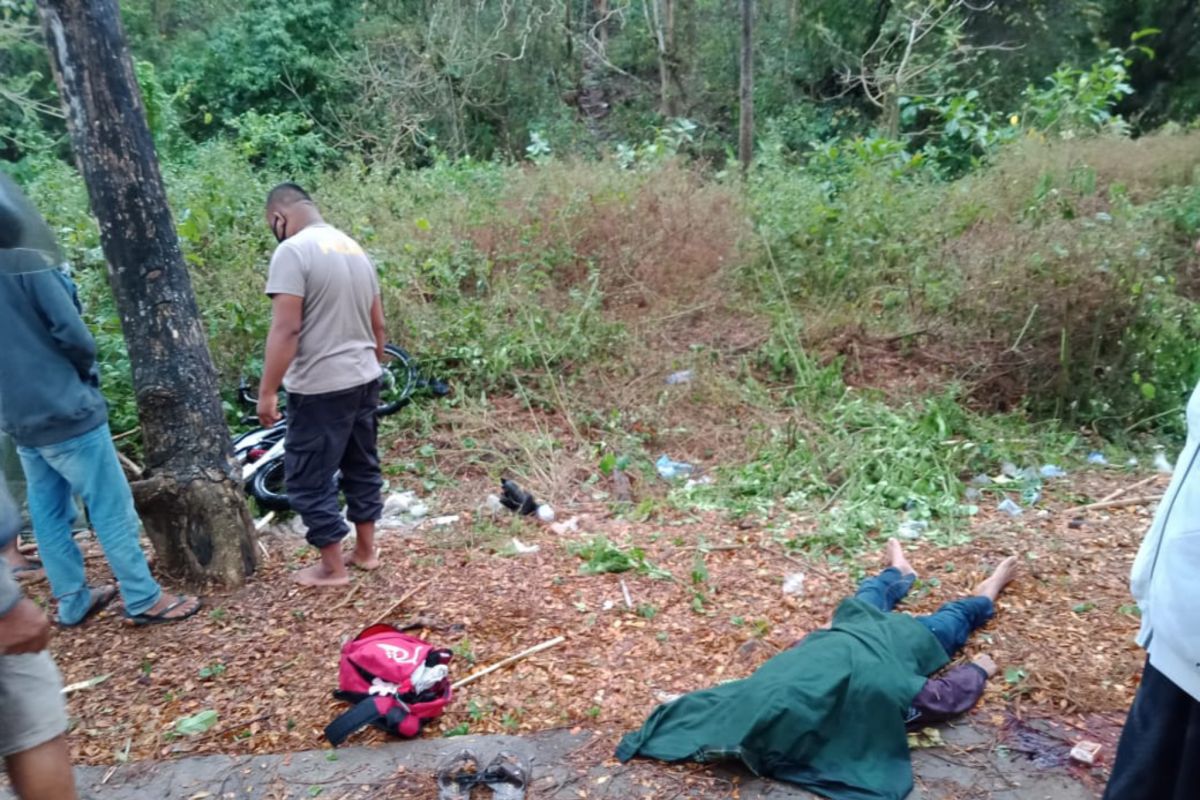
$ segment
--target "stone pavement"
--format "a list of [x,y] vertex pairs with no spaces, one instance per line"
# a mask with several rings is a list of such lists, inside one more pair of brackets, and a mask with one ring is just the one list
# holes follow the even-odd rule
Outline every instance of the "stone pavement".
[[[812,796],[789,785],[760,779],[736,769],[712,769],[712,775],[641,761],[619,767],[607,762],[611,754],[588,732],[551,731],[529,736],[464,736],[451,739],[420,739],[372,747],[357,747],[255,757],[206,756],[105,767],[80,767],[77,774],[81,797],[90,800],[280,800],[318,797],[330,800],[435,799],[436,791],[430,775],[444,757],[466,747],[474,750],[485,765],[501,749],[517,754],[532,765],[534,781],[528,797],[549,800],[582,798],[616,800],[666,800],[736,798],[743,800],[810,800]],[[948,747],[914,752],[917,788],[908,800],[1095,800],[1097,794],[1060,769],[1042,770],[1023,758],[1010,756],[995,748],[993,733],[965,724],[942,730]],[[477,787],[473,798],[491,798],[490,791]],[[11,795],[0,787],[0,800],[11,800]]]

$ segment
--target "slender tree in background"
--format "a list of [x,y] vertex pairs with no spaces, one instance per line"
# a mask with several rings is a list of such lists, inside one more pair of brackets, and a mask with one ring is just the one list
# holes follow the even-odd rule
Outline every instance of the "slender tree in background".
[[740,78],[739,157],[742,173],[746,174],[751,166],[753,154],[754,121],[753,110],[753,38],[754,0],[740,0],[741,24],[740,67]]
[[74,150],[100,229],[101,241],[131,363],[145,454],[145,477],[132,485],[142,520],[158,554],[160,566],[169,573],[193,581],[215,580],[225,584],[239,584],[256,564],[250,516],[232,462],[230,440],[202,322],[176,234],[115,0],[38,0],[38,6]]

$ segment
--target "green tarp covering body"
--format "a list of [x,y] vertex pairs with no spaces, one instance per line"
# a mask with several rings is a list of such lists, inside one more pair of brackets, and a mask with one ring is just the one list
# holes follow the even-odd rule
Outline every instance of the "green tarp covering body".
[[927,629],[907,614],[885,613],[861,601],[849,598],[838,606],[830,629],[811,633],[800,644],[770,659],[748,678],[693,692],[656,708],[639,731],[624,736],[615,754],[622,762],[640,756],[667,761],[737,758],[756,774],[792,782],[834,800],[901,800],[912,790],[913,782],[903,715],[929,676],[949,661],[940,644]]

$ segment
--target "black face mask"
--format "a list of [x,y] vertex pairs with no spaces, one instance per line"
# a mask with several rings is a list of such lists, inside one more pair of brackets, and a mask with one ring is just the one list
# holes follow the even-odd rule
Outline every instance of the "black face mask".
[[271,227],[272,232],[278,242],[281,243],[287,238],[287,220],[278,216],[272,220]]

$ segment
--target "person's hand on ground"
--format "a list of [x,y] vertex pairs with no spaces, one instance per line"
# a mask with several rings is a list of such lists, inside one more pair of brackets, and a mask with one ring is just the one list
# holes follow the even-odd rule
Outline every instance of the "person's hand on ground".
[[995,676],[998,671],[998,666],[989,654],[979,654],[973,658],[972,663],[984,670],[989,678]]
[[257,403],[257,415],[260,422],[264,427],[270,427],[278,422],[281,418],[278,408],[278,396],[275,392],[268,394],[260,394]]
[[20,601],[9,613],[0,618],[0,655],[14,655],[40,652],[48,646],[50,635],[50,622],[46,615],[32,600],[25,598]]

